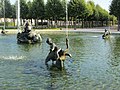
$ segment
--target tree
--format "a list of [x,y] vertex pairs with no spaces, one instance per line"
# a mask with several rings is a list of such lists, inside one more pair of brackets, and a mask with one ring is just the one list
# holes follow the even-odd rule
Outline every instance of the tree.
[[[101,25],[99,26],[103,26],[104,25],[104,21],[106,21],[107,22],[109,17],[109,13],[104,9],[98,5],[96,5],[96,9],[98,10],[99,16],[98,20],[101,21]],[[107,24],[107,23],[106,22],[106,24]]]
[[4,10],[3,1],[4,1],[5,9],[5,17],[7,18],[11,18],[12,16],[12,5],[11,5],[9,0],[2,0],[0,2],[0,17],[4,17]]
[[92,20],[97,20],[97,19],[99,15],[98,14],[98,12],[95,5],[93,1],[88,1],[87,3],[90,5],[93,12],[90,16],[89,14],[88,20],[94,21]]
[[114,25],[117,21],[117,17],[113,16],[115,15],[110,15],[109,18],[110,21],[112,21],[112,25]]
[[0,18],[4,17],[3,16],[3,1],[1,0],[0,3]]
[[16,14],[16,6],[14,5],[12,5],[12,9],[11,13],[12,11],[12,16],[10,17],[12,17],[14,22],[14,26],[15,26],[15,22]]
[[32,6],[32,2],[30,0],[28,3],[27,1],[28,10],[28,14],[27,18],[30,19],[31,19],[31,23],[32,25],[33,13]]
[[88,1],[87,6],[86,13],[87,17],[88,17],[93,14],[93,9],[90,3]]
[[92,21],[92,26],[93,28],[96,24],[95,25],[93,21],[95,21],[96,22],[98,20],[99,16],[98,10],[97,10],[95,5],[93,1],[89,1],[87,2],[90,6],[91,4],[91,6],[93,13],[92,14],[88,16],[87,20],[88,20]]
[[32,19],[32,2],[28,1],[30,2],[27,2],[28,10],[28,16],[26,16],[30,19]]
[[61,5],[62,3],[62,7],[61,10],[62,8],[61,13],[61,17],[63,17],[61,18],[66,17],[66,3],[68,6],[68,4],[67,0],[62,0]]
[[57,18],[58,20],[61,16],[62,14],[63,16],[64,11],[63,13],[63,8],[62,4],[60,0],[48,0],[46,6],[46,13],[50,19],[51,19],[55,20],[55,24],[57,24]]
[[71,16],[75,18],[79,17],[77,16],[84,17],[85,16],[87,7],[85,1],[83,0],[70,0],[68,7],[69,12],[69,16]]
[[74,24],[74,28],[76,28],[76,21],[78,17],[80,19],[81,17],[82,21],[82,27],[84,27],[84,21],[87,17],[88,12],[87,14],[88,9],[86,4],[85,1],[86,0],[70,0],[70,1],[68,5],[68,13],[69,17],[73,17],[73,20],[75,20]]
[[27,5],[25,0],[20,0],[20,17],[23,19],[27,19],[28,14],[29,10],[28,6]]
[[3,7],[3,3],[2,2],[4,1],[1,0],[0,3],[0,19],[3,15],[2,16],[3,12],[2,13],[3,9],[2,11]]
[[[0,3],[0,16],[2,19],[5,15],[5,18],[12,18],[12,5],[11,5],[9,0],[1,0]],[[4,25],[8,26],[8,23],[6,23],[6,19],[4,19],[6,24]],[[5,10],[5,11],[4,12],[4,10]]]
[[32,16],[33,18],[39,20],[37,19],[42,19],[40,20],[44,19],[45,11],[45,9],[44,0],[34,0],[33,2],[31,12],[32,10]]
[[32,11],[32,18],[36,19],[35,20],[35,25],[38,25],[38,19],[41,19],[41,21],[44,19],[45,15],[45,9],[44,0],[34,0],[32,4],[31,13]]
[[110,14],[115,15],[118,19],[118,31],[120,31],[120,0],[112,0],[112,2],[110,6]]
[[91,27],[90,23],[91,23],[90,19],[89,18],[92,14],[93,16],[93,8],[91,4],[92,3],[87,2],[87,6],[85,7],[87,7],[85,11],[86,12],[85,17],[86,22],[87,20],[86,25],[86,27]]

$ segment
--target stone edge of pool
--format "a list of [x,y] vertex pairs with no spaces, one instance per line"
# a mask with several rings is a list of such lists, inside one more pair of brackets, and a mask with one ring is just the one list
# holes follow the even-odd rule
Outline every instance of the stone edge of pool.
[[[39,33],[43,33],[56,32],[67,32],[65,31],[69,32],[73,32],[86,33],[102,33],[100,34],[104,33],[104,30],[106,29],[75,29],[77,30],[72,29],[66,30],[68,29],[59,30],[45,29],[37,29],[39,30],[34,30]],[[8,31],[7,34],[17,34],[18,33],[17,29],[13,29],[9,30],[5,30]],[[114,30],[110,30],[111,34],[120,34],[120,31]],[[1,29],[0,31],[1,33]]]

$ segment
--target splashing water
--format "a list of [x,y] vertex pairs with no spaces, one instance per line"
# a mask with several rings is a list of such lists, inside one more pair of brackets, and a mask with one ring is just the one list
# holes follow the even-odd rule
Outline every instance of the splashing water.
[[90,36],[94,38],[100,37],[98,36]]
[[0,56],[0,59],[9,60],[21,60],[25,58],[25,56],[19,56],[15,55],[17,56]]

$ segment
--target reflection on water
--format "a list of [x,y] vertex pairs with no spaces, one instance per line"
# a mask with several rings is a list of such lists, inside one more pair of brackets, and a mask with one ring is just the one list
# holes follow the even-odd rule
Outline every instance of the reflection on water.
[[42,35],[44,41],[40,44],[31,45],[29,44],[17,44],[16,41],[16,35],[12,35],[2,36],[0,34],[0,89],[3,90],[98,90],[119,90],[120,86],[119,84],[120,82],[120,41],[120,37],[116,35],[112,36],[109,39],[105,40],[101,38],[101,34],[71,33],[69,35],[69,51],[72,55],[72,58],[68,58],[65,62],[65,66],[62,70],[58,70],[55,66],[50,65],[47,68],[45,64],[44,65],[45,59],[46,57],[49,52],[49,45],[46,44],[46,40],[48,37],[52,38],[55,43],[60,47],[64,49],[66,48],[65,43],[65,34],[63,33],[51,33]]
[[[70,75],[68,74],[67,73],[67,72],[65,68],[64,68],[61,70],[58,69],[54,66],[50,66],[48,70],[49,72],[49,77],[50,79],[48,83],[46,84],[48,84],[46,88],[48,90],[52,90],[60,88],[63,88],[61,87],[66,85],[63,83],[69,79],[66,78]],[[57,81],[60,80],[59,82]]]
[[111,55],[112,53],[111,58],[111,64],[114,66],[119,66],[120,62],[120,45],[119,47],[120,43],[119,41],[120,37],[116,37],[116,39],[114,41],[114,45],[112,45],[112,51]]
[[26,51],[27,52],[31,50],[33,50],[37,47],[40,47],[41,43],[37,43],[39,44],[21,44],[17,46],[22,50]]

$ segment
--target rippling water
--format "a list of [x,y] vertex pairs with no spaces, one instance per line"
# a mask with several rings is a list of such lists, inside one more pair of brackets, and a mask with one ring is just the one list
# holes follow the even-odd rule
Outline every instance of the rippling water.
[[60,47],[64,49],[66,48],[65,43],[65,34],[61,33],[50,33],[48,34],[42,34],[43,40],[42,44],[37,44],[33,45],[25,44],[21,45],[16,43],[16,35],[8,35],[4,36],[0,35],[0,90],[119,90],[120,86],[119,84],[120,82],[120,37],[116,35],[115,36],[111,36],[109,39],[105,40],[101,38],[101,34],[79,33],[70,33],[69,36],[69,51],[72,55],[72,59],[68,57],[65,63],[64,69],[61,71],[56,68],[50,64],[48,69],[45,65],[44,62],[49,50],[49,46],[45,43],[47,37],[51,37],[56,44]]

